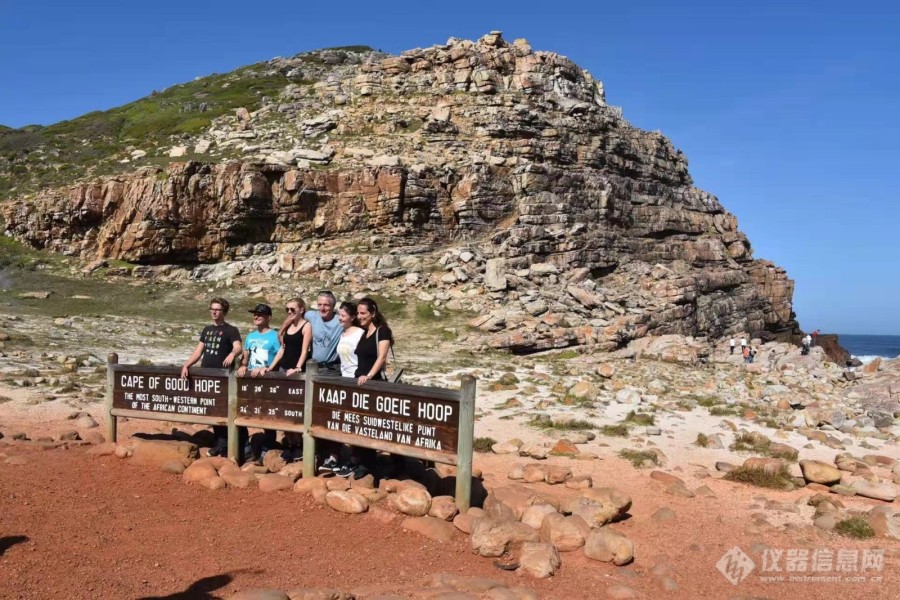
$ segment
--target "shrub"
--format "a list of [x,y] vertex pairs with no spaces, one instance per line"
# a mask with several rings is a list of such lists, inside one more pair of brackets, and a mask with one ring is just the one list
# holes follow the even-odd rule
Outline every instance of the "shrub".
[[605,425],[600,428],[600,434],[610,437],[627,437],[629,432],[628,427],[622,424],[615,425]]
[[632,409],[626,416],[623,423],[645,426],[655,425],[655,418],[652,414],[644,413],[637,413]]
[[492,451],[492,446],[498,442],[490,437],[479,437],[474,439],[473,444],[473,450],[476,452],[487,453]]
[[641,468],[645,466],[645,462],[648,461],[655,465],[659,465],[660,462],[658,454],[649,450],[642,450],[624,449],[619,452],[619,456],[628,460],[637,468]]
[[860,516],[854,516],[842,520],[837,523],[834,531],[841,535],[858,539],[866,539],[874,537],[876,534],[873,528],[865,518]]
[[785,467],[774,473],[767,472],[764,468],[749,468],[741,466],[736,468],[725,475],[724,479],[731,481],[748,484],[769,489],[785,490],[793,489],[793,484],[790,475]]

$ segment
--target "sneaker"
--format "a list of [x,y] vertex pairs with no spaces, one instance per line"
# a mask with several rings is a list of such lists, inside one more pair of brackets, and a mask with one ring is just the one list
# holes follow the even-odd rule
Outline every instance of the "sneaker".
[[207,449],[207,456],[212,457],[223,456],[227,454],[227,448],[223,448],[218,446]]
[[346,464],[334,473],[339,477],[348,478],[355,473],[355,466],[350,464]]
[[330,455],[322,464],[318,469],[319,471],[330,472],[336,472],[340,470],[340,466],[336,458]]

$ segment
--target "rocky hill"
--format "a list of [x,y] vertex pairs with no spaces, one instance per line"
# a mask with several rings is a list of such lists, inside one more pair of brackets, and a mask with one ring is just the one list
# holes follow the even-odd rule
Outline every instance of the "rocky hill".
[[[287,272],[347,286],[348,292],[386,285],[395,291],[482,313],[472,324],[491,335],[490,345],[524,352],[583,343],[611,350],[637,337],[673,333],[705,337],[747,332],[789,337],[797,330],[791,305],[793,285],[782,268],[752,257],[750,243],[715,197],[693,186],[685,158],[662,133],[639,130],[626,121],[620,108],[607,105],[602,84],[564,56],[533,50],[523,39],[508,44],[497,31],[474,42],[452,39],[445,44],[389,56],[363,48],[335,49],[276,59],[221,76],[202,79],[110,111],[42,129],[0,132],[7,190],[29,192],[45,175],[58,184],[74,173],[69,184],[17,196],[1,206],[7,234],[39,247],[91,259],[101,257],[146,264],[196,264],[244,260],[269,273]],[[62,156],[77,158],[60,166],[53,161]],[[126,173],[97,177],[101,172],[126,169]]]

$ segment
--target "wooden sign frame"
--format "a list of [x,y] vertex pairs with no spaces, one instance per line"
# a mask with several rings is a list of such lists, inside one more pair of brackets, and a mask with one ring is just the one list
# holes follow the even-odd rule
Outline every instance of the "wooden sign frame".
[[[303,433],[304,457],[315,457],[317,440],[327,440],[428,461],[454,465],[456,469],[456,503],[461,512],[470,506],[476,379],[471,376],[462,376],[459,390],[374,381],[359,386],[355,379],[318,375],[317,363],[310,361],[305,374],[268,373],[261,377],[238,377],[230,370],[193,368],[187,381],[180,378],[180,367],[119,365],[117,353],[108,355],[106,402],[106,431],[108,441],[117,442],[117,419],[121,417],[224,426],[228,427],[228,457],[236,461],[238,457],[237,428],[241,426]],[[142,389],[142,408],[134,409],[125,405],[124,384]],[[315,477],[315,460],[305,460],[303,477]],[[160,394],[145,398],[147,385]],[[227,408],[222,416],[223,400]]]

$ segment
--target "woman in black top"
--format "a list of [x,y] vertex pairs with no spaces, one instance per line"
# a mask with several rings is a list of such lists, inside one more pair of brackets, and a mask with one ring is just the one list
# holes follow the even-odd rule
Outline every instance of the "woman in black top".
[[388,353],[393,343],[392,333],[383,314],[379,311],[376,303],[370,298],[362,298],[357,305],[357,317],[364,333],[358,344],[355,352],[358,359],[356,374],[360,386],[370,379],[385,380],[384,369],[387,361]]
[[286,304],[287,317],[279,332],[282,339],[282,345],[272,364],[266,371],[279,370],[286,371],[286,375],[291,375],[305,370],[305,364],[310,354],[310,349],[312,341],[312,326],[304,317],[306,308],[304,300],[297,298],[292,298]]

